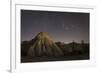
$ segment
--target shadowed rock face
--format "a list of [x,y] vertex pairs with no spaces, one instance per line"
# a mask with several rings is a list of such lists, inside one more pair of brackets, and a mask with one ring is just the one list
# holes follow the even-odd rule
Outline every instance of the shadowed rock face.
[[32,42],[27,55],[28,57],[32,57],[43,56],[62,56],[63,54],[62,50],[54,43],[52,39],[47,32],[42,32],[38,33],[36,37],[32,40],[34,42]]

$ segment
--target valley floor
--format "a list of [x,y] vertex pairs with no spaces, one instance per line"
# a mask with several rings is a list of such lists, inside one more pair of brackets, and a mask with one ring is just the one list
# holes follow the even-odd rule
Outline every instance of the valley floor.
[[21,59],[21,63],[25,63],[34,62],[42,62],[55,61],[67,61],[80,60],[89,60],[89,55],[87,54],[81,54],[83,55],[70,56],[56,57],[41,57],[27,58],[25,57]]

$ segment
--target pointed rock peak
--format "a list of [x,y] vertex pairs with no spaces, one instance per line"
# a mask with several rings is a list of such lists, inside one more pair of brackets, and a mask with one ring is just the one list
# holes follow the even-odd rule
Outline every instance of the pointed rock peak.
[[41,32],[37,34],[36,38],[40,39],[44,39],[45,38],[51,40],[52,40],[52,39],[48,33],[49,32]]
[[41,32],[38,34],[48,34],[48,32]]
[[37,36],[41,35],[42,36],[48,35],[48,32],[40,32],[40,34],[39,32]]
[[63,55],[63,53],[61,49],[57,46],[53,40],[49,35],[47,32],[42,32],[38,33],[34,39],[34,41],[33,41],[31,46],[30,47],[28,52],[28,56],[32,56],[30,57],[37,56],[57,56],[61,55],[59,56]]

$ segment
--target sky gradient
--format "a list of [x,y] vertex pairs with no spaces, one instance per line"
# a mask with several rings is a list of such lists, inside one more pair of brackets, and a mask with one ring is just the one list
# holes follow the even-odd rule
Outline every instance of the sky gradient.
[[60,42],[64,42],[68,43],[73,41],[73,40],[77,42],[81,42],[81,40],[84,40],[85,42],[89,42],[89,13],[83,13],[67,12],[56,12],[46,11],[42,11],[26,10],[21,10],[21,41],[28,41],[32,39],[40,32],[48,32],[51,37],[52,37],[55,42],[60,41]]

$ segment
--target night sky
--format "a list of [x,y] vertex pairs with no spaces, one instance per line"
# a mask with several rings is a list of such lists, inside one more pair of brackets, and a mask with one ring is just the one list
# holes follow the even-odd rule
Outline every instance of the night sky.
[[86,43],[89,42],[89,13],[84,13],[68,12],[56,12],[46,11],[42,11],[26,10],[21,10],[21,41],[26,41],[27,39],[27,41],[32,39],[40,32],[48,32],[51,37],[52,37],[55,42],[59,41],[62,42],[68,43],[73,41],[74,40],[76,42],[81,42],[81,40],[84,40]]

